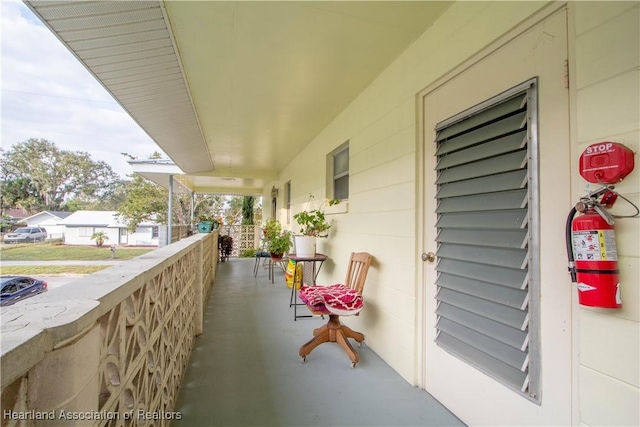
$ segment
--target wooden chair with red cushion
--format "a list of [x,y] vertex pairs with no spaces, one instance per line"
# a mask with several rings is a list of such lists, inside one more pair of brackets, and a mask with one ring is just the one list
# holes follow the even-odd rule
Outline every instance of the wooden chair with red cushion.
[[344,283],[327,286],[320,285],[304,286],[299,291],[300,297],[313,314],[330,316],[327,324],[313,331],[314,337],[300,348],[299,353],[304,363],[308,354],[319,345],[326,342],[336,342],[345,349],[352,363],[352,367],[355,367],[359,360],[358,355],[349,342],[349,337],[361,344],[364,340],[364,335],[351,329],[340,322],[340,316],[357,315],[363,308],[362,294],[368,270],[373,258],[368,252],[351,253],[346,276]]

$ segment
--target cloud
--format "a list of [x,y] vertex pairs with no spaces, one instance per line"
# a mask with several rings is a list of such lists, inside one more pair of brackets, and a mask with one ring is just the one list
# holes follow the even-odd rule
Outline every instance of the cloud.
[[131,172],[131,168],[120,153],[125,152],[140,158],[145,158],[155,151],[161,151],[151,139],[112,98],[95,79],[66,48],[33,14],[22,2],[10,1],[1,1],[2,59],[1,57],[2,85],[1,112],[2,118],[2,147],[7,149],[14,144],[32,138],[43,138],[51,141],[64,150],[89,152],[94,160],[103,160],[123,177]]

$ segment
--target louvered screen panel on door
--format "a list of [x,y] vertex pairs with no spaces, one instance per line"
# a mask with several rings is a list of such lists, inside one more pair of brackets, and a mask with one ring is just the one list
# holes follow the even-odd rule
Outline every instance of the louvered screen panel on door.
[[530,391],[531,293],[531,192],[530,155],[531,145],[530,120],[531,92],[526,89],[466,116],[462,114],[437,129],[437,243],[437,345],[497,380],[530,397],[535,394]]

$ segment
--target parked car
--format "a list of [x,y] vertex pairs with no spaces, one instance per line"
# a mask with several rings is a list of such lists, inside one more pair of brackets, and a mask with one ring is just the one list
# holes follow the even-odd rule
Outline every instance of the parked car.
[[48,286],[47,282],[39,279],[25,276],[0,276],[0,284],[1,288],[0,295],[0,306],[7,306],[29,297],[45,292]]
[[37,242],[41,242],[45,240],[47,236],[46,228],[40,227],[21,227],[12,232],[6,234],[3,239],[3,243],[20,243]]

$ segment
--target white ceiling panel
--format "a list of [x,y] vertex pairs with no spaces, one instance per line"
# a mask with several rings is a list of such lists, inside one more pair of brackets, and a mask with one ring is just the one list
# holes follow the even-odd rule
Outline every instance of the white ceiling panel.
[[29,5],[125,108],[198,188],[233,188],[235,192],[255,191],[269,179],[277,179],[279,172],[325,127],[449,7],[451,2],[423,1],[184,1],[51,2],[30,1]]

